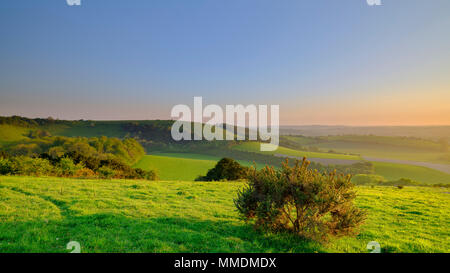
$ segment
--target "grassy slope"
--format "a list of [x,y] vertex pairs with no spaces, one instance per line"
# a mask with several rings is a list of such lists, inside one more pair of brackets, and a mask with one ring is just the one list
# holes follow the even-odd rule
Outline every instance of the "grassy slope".
[[[206,175],[207,171],[215,166],[216,164],[222,157],[187,153],[155,153],[155,154],[144,156],[134,167],[146,170],[155,169],[158,171],[159,175],[162,180],[193,180],[201,175]],[[242,161],[238,160],[239,163],[248,167],[253,166],[253,162]],[[262,168],[266,165],[260,164],[255,164],[258,169]]]
[[152,169],[156,169],[161,179],[166,180],[193,180],[200,175],[205,175],[207,171],[215,166],[216,161],[212,160],[196,159],[173,157],[162,156],[152,155],[148,155],[143,157],[134,167],[143,169],[147,170]]
[[2,145],[6,145],[11,143],[23,140],[28,138],[25,135],[30,132],[30,128],[25,128],[8,125],[0,125],[0,146]]
[[[161,179],[166,180],[192,180],[201,175],[205,175],[208,170],[213,167],[220,158],[213,156],[185,153],[160,153],[146,156],[134,166],[148,170],[151,169],[158,169]],[[397,180],[401,178],[408,178],[419,182],[432,184],[441,183],[450,184],[450,175],[438,171],[423,167],[399,164],[374,162],[375,169],[375,173],[384,177],[388,180]],[[238,161],[245,166],[252,166],[251,162]],[[257,168],[262,168],[264,164],[257,164]]]
[[287,235],[261,234],[237,218],[232,200],[243,183],[183,182],[163,182],[80,180],[53,178],[0,177],[0,252],[67,252],[65,246],[70,241],[79,241],[83,252],[357,252],[367,252],[366,246],[369,241],[379,241],[383,251],[394,252],[450,252],[447,241],[450,223],[450,196],[444,189],[426,188],[406,188],[401,190],[387,187],[358,187],[357,205],[369,211],[369,217],[359,236],[355,238],[345,238],[323,246]]
[[242,151],[254,152],[258,153],[269,154],[280,154],[300,157],[304,156],[314,158],[322,158],[343,159],[356,160],[360,160],[360,157],[357,156],[327,153],[309,152],[296,150],[288,148],[283,147],[279,147],[276,151],[270,152],[260,152],[260,144],[256,142],[245,142],[247,143],[238,144],[232,148]]
[[425,167],[401,164],[388,163],[380,162],[372,162],[375,168],[375,173],[384,177],[388,180],[397,180],[401,178],[408,178],[419,182],[431,184],[440,184],[438,183],[446,184],[450,184],[450,175],[436,170],[430,169]]
[[[190,153],[155,153],[151,155],[153,155],[169,157],[176,158],[195,159],[198,160],[209,160],[217,162],[218,161],[224,157],[220,156],[215,156],[198,154]],[[249,167],[254,166],[254,162],[247,161],[241,160],[237,160],[241,165]],[[256,163],[256,166],[259,170],[267,165],[260,163]]]

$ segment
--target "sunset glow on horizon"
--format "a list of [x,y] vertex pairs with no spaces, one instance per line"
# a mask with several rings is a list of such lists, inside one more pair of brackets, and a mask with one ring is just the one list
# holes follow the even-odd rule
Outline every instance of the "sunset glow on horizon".
[[280,3],[268,0],[254,1],[178,1],[137,1],[130,5],[122,1],[84,1],[80,7],[68,7],[64,1],[5,1],[0,11],[0,116],[52,117],[61,119],[130,120],[170,119],[170,109],[177,104],[192,104],[193,96],[202,96],[207,104],[280,105],[280,125],[347,125],[351,126],[450,125],[450,16],[450,1],[440,0],[430,3],[426,1],[383,1],[383,6],[370,6],[364,1],[313,1],[303,2],[291,0]]

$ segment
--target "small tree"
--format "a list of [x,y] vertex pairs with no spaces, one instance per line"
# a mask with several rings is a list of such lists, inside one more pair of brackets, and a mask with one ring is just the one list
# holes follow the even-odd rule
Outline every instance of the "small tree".
[[0,158],[0,175],[9,175],[14,173],[13,171],[13,167],[12,163],[9,159],[1,157]]
[[322,174],[315,170],[308,169],[309,162],[304,158],[302,163],[296,161],[295,167],[289,167],[287,159],[280,170],[276,170],[272,167],[267,167],[259,171],[253,168],[250,172],[248,187],[239,192],[235,204],[239,212],[247,221],[253,219],[255,220],[255,226],[273,231],[287,231],[295,233],[303,237],[323,242],[328,240],[330,236],[344,236],[357,234],[358,227],[362,224],[365,218],[365,213],[353,205],[353,201],[356,196],[349,176],[338,175],[334,172],[330,174]]
[[216,165],[214,168],[208,171],[206,176],[200,177],[196,180],[205,181],[215,181],[228,180],[230,181],[235,180],[246,179],[248,172],[248,168],[240,165],[237,161],[229,158],[222,158]]
[[82,164],[75,164],[72,159],[65,157],[63,158],[61,158],[61,159],[57,166],[59,174],[62,176],[70,177],[75,175],[76,172],[84,167]]

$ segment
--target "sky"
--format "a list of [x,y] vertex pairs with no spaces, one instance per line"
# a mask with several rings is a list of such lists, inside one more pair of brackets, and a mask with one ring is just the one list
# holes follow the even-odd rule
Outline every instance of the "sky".
[[280,105],[280,124],[285,125],[450,125],[450,0],[382,0],[382,6],[370,6],[362,0],[81,0],[81,6],[68,6],[65,0],[2,0],[0,4],[0,116],[52,117],[62,119],[126,120],[169,119],[172,107],[178,104],[193,105],[193,96],[202,96],[204,104]]

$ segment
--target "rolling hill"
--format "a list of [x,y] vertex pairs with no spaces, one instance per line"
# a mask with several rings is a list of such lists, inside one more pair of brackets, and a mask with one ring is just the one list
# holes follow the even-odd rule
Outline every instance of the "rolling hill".
[[[157,120],[153,121],[68,121],[49,119],[31,119],[20,117],[0,117],[0,148],[4,148],[22,143],[27,143],[33,135],[46,134],[55,136],[82,137],[97,137],[104,136],[122,138],[130,137],[138,140],[146,149],[147,153],[151,155],[142,160],[137,166],[147,169],[152,168],[159,169],[162,179],[192,180],[209,169],[222,157],[232,157],[247,166],[252,165],[255,161],[259,169],[266,164],[279,166],[284,157],[301,157],[305,156],[322,164],[350,164],[361,161],[366,156],[395,159],[421,160],[427,162],[434,162],[442,164],[448,164],[448,153],[440,151],[442,147],[439,142],[431,139],[424,139],[405,137],[359,135],[310,137],[289,135],[280,137],[280,146],[276,152],[260,152],[259,142],[227,142],[186,141],[176,142],[171,138],[170,131],[172,121]],[[443,183],[450,183],[450,175],[433,169],[409,165],[383,162],[375,162],[375,173],[383,176],[388,180],[392,179],[407,178],[428,184]]]

